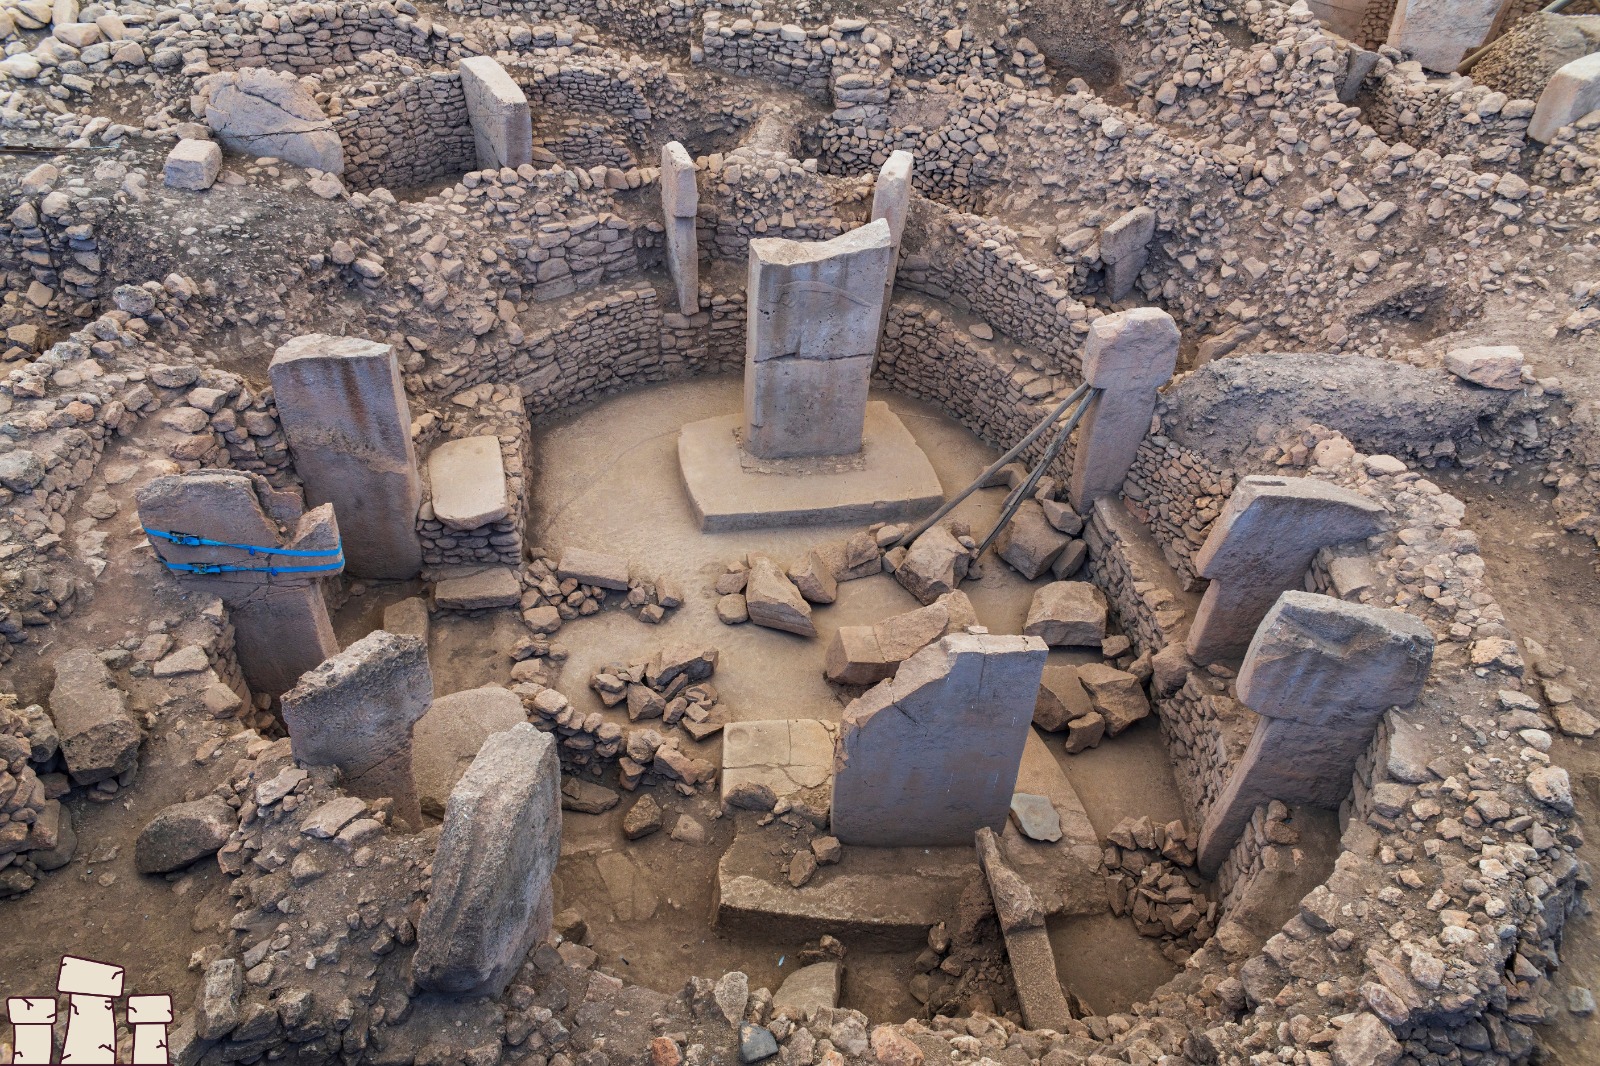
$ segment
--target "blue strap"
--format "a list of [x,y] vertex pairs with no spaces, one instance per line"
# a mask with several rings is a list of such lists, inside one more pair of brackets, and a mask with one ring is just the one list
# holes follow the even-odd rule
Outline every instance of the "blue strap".
[[326,564],[313,566],[253,566],[225,563],[197,562],[175,562],[158,555],[168,569],[175,572],[202,575],[211,575],[235,573],[262,573],[270,575],[334,572],[342,569],[345,563],[342,552],[342,542],[333,549],[298,550],[239,544],[219,541],[183,532],[159,530],[141,527],[150,537],[187,547],[210,547],[240,550],[251,556],[284,556],[306,558],[326,558],[335,560]]
[[142,527],[143,531],[151,536],[184,546],[195,547],[215,547],[228,548],[246,551],[250,555],[269,555],[303,557],[334,558],[342,555],[342,545],[328,550],[295,550],[222,542],[182,532],[158,530]]

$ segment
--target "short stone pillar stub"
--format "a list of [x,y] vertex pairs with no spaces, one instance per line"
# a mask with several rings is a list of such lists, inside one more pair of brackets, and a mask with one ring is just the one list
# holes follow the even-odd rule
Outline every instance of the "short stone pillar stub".
[[811,243],[766,237],[750,241],[743,448],[759,459],[852,455],[861,451],[869,385],[892,250],[889,221],[880,219],[828,241]]
[[475,56],[459,60],[459,70],[469,121],[472,127],[479,168],[484,169],[507,167],[515,168],[532,162],[532,135],[531,112],[526,96],[500,63],[490,56]]
[[551,881],[559,855],[561,830],[560,769],[553,737],[524,722],[489,736],[449,797],[434,862],[430,894],[420,921],[414,962],[416,983],[424,989],[448,993],[499,996],[516,973],[529,949],[550,933],[553,917]]
[[1157,216],[1153,209],[1142,205],[1123,214],[1101,229],[1099,239],[1101,259],[1106,265],[1105,289],[1111,300],[1121,300],[1131,294],[1148,258],[1149,246],[1155,232]]
[[1542,91],[1527,131],[1528,138],[1547,144],[1554,139],[1560,128],[1571,125],[1593,111],[1600,110],[1600,51],[1572,61],[1559,68]]
[[981,827],[1001,828],[1007,817],[1049,647],[1037,637],[961,633],[943,637],[903,662],[895,677],[874,687],[846,707],[836,748],[832,824],[836,836],[846,843],[886,846],[960,845]]
[[366,636],[308,673],[281,700],[295,758],[306,765],[335,765],[343,772],[345,790],[363,799],[393,797],[395,814],[415,830],[421,827],[419,803],[412,768],[412,730],[432,702],[433,684],[424,642],[416,636],[401,636],[380,630]]
[[1083,355],[1084,381],[1100,391],[1079,426],[1069,487],[1071,505],[1080,514],[1087,514],[1096,499],[1119,494],[1139,447],[1149,430],[1159,388],[1170,380],[1177,364],[1180,335],[1172,316],[1157,308],[1143,307],[1104,316],[1091,323]]
[[52,997],[12,997],[7,1000],[8,1016],[13,1028],[13,1063],[17,1066],[47,1066],[56,1061],[53,1052],[53,1028],[58,1012],[57,1001]]
[[673,280],[681,313],[685,315],[697,314],[699,307],[699,254],[697,232],[698,190],[695,164],[685,147],[677,141],[670,141],[662,147],[660,185],[666,234],[666,256],[669,273]]
[[346,542],[345,554],[351,574],[362,577],[401,580],[416,576],[423,562],[415,521],[421,502],[421,480],[411,434],[411,415],[398,363],[390,345],[361,338],[309,334],[293,338],[277,350],[269,367],[280,418],[310,505],[333,504]]
[[1317,479],[1250,476],[1241,479],[1194,560],[1196,571],[1210,581],[1192,624],[1187,645],[1191,658],[1204,665],[1243,656],[1261,622],[1283,591],[1299,588],[1315,554],[1323,547],[1369,537],[1382,530],[1383,506],[1366,496]]
[[169,995],[137,995],[128,997],[126,1004],[128,1025],[133,1029],[132,1066],[167,1066],[170,1061],[167,1034],[168,1027],[173,1020],[172,1001]]
[[[241,669],[251,690],[276,697],[292,687],[299,677],[339,650],[320,582],[342,570],[342,556],[251,555],[240,549],[177,543],[159,534],[186,534],[230,544],[324,553],[341,548],[340,531],[332,507],[326,504],[301,514],[294,495],[275,492],[261,476],[233,471],[206,470],[154,478],[135,493],[141,523],[160,559],[181,566],[228,564],[249,566],[251,570],[209,574],[173,571],[178,580],[220,597],[229,609]],[[298,570],[313,567],[312,571],[270,573],[270,569]],[[286,535],[280,528],[280,521],[292,528]]]
[[1219,868],[1245,829],[1255,808],[1274,799],[1292,806],[1337,807],[1350,792],[1357,761],[1369,747],[1379,720],[1390,707],[1410,705],[1421,691],[1431,664],[1436,638],[1423,622],[1400,610],[1375,608],[1302,591],[1284,591],[1260,625],[1241,667],[1237,684],[1239,699],[1262,717],[1223,791],[1207,811],[1198,851],[1200,869],[1209,874]]

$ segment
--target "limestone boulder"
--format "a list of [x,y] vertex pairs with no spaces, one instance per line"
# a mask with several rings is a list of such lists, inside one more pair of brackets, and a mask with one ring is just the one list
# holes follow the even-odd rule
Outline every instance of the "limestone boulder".
[[76,784],[88,785],[119,776],[135,766],[142,732],[128,712],[125,695],[114,685],[108,669],[96,653],[86,648],[67,652],[55,660],[56,680],[48,702],[69,773]]
[[1088,695],[1078,677],[1078,668],[1069,665],[1053,664],[1045,667],[1035,705],[1033,721],[1036,726],[1049,732],[1057,732],[1068,728],[1071,722],[1092,713],[1093,708]]
[[180,869],[216,852],[225,844],[238,823],[238,817],[234,809],[217,796],[208,796],[199,800],[171,805],[163,809],[145,827],[135,842],[135,864],[141,873],[158,874]]
[[1044,586],[1035,591],[1023,630],[1024,635],[1040,636],[1050,646],[1098,646],[1106,636],[1108,602],[1098,587],[1089,582],[1059,581]]
[[226,148],[255,157],[272,156],[293,164],[339,175],[344,170],[344,155],[340,138],[310,90],[291,74],[282,74],[263,68],[247,68],[203,77],[196,85],[199,106],[195,108]]
[[802,1023],[808,1020],[820,1009],[837,1007],[841,976],[841,964],[835,960],[828,960],[800,968],[785,979],[773,999],[772,1012]]
[[1523,354],[1517,346],[1479,346],[1450,350],[1445,357],[1445,367],[1450,373],[1467,382],[1496,390],[1515,391],[1522,387]]
[[1022,503],[1015,515],[995,540],[995,550],[1000,557],[1030,581],[1036,579],[1047,571],[1072,538],[1055,527],[1048,519],[1042,505],[1037,500],[1027,500]]
[[773,561],[765,557],[757,557],[753,561],[745,589],[746,610],[750,621],[761,626],[809,637],[817,636],[811,617],[811,608],[795,585]]
[[527,715],[518,696],[500,685],[489,685],[439,697],[413,727],[413,771],[422,814],[442,818],[451,791],[470,766],[487,738],[527,720]]
[[896,580],[923,604],[931,604],[940,597],[955,590],[966,576],[971,559],[968,551],[946,527],[936,525],[923,533],[912,543],[895,571]]
[[1088,664],[1077,668],[1078,678],[1088,695],[1094,711],[1103,717],[1107,734],[1114,736],[1149,714],[1150,707],[1144,691],[1137,677],[1104,664]]

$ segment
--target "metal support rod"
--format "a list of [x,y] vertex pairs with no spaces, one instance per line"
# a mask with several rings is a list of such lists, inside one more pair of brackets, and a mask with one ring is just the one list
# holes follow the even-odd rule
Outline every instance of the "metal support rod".
[[1038,464],[1021,486],[1008,497],[998,522],[978,547],[977,554],[980,559],[1025,500],[1032,494],[1048,466],[1054,462],[1064,448],[1075,427],[1100,394],[1101,389],[1094,389],[1063,425]]
[[894,546],[904,546],[909,544],[951,511],[1036,440],[1061,416],[1070,405],[1079,400],[1088,392],[1090,386],[1086,383],[1076,389],[1030,431],[1022,440],[993,463],[959,494],[939,507],[929,518],[895,542]]

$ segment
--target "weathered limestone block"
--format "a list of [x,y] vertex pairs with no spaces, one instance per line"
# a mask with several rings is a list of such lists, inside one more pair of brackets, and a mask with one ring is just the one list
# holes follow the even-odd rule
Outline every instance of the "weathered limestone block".
[[295,337],[277,350],[268,368],[282,424],[310,505],[333,504],[344,537],[348,569],[358,577],[401,580],[416,576],[423,562],[415,523],[421,500],[421,481],[411,435],[411,416],[399,367],[390,345],[364,339],[313,334]]
[[1147,260],[1149,245],[1154,235],[1157,217],[1152,208],[1140,206],[1124,214],[1101,229],[1099,237],[1100,256],[1106,265],[1106,291],[1111,300],[1121,300],[1131,293]]
[[467,611],[516,606],[521,598],[521,585],[516,571],[509,567],[496,566],[439,580],[434,587],[434,602],[440,609]]
[[886,619],[871,626],[840,626],[825,655],[825,673],[829,680],[839,684],[870,685],[892,677],[901,663],[942,636],[964,631],[978,622],[970,601],[964,593],[956,591],[944,595],[930,605]]
[[195,114],[201,114],[226,148],[254,157],[271,156],[296,165],[336,174],[344,172],[344,151],[338,134],[310,90],[293,75],[254,67],[205,76],[196,83],[197,103]]
[[746,333],[744,449],[762,459],[856,454],[861,451],[870,374],[878,340],[886,281],[893,252],[889,223],[882,218],[826,242],[801,242],[767,237],[750,241],[748,289],[750,317]]
[[193,138],[184,138],[168,153],[163,168],[163,181],[167,186],[188,191],[200,191],[210,188],[215,182],[220,172],[222,161],[221,148],[212,141]]
[[225,844],[238,825],[238,816],[231,806],[213,794],[194,801],[175,804],[162,809],[141,831],[135,843],[135,864],[141,873],[164,873],[184,867],[206,856],[214,854]]
[[1255,807],[1275,799],[1287,804],[1336,808],[1350,792],[1356,763],[1369,746],[1378,721],[1389,708],[1413,702],[1424,684],[1434,651],[1434,636],[1425,624],[1403,611],[1370,607],[1310,593],[1291,591],[1283,593],[1259,628],[1240,669],[1237,688],[1241,701],[1262,717],[1223,792],[1208,810],[1198,850],[1200,868],[1209,874],[1219,868],[1245,828]]
[[427,645],[430,633],[430,617],[426,601],[421,596],[412,596],[386,607],[382,617],[382,629],[397,635],[418,637]]
[[1594,53],[1572,61],[1559,68],[1541,94],[1527,132],[1530,139],[1543,143],[1553,140],[1560,128],[1571,125],[1593,111],[1600,110],[1600,53]]
[[801,967],[785,979],[773,997],[772,1010],[774,1016],[785,1016],[801,1023],[808,1021],[818,1010],[837,1007],[841,978],[841,964],[834,959]]
[[1445,367],[1449,372],[1466,381],[1488,388],[1509,391],[1521,389],[1524,355],[1518,347],[1510,345],[1478,346],[1452,350],[1446,353]]
[[699,255],[697,233],[698,189],[695,165],[685,147],[677,141],[670,141],[662,147],[660,184],[666,233],[666,257],[670,274],[674,282],[680,311],[685,315],[695,315],[699,309]]
[[54,663],[56,677],[49,701],[49,710],[60,738],[61,750],[74,783],[86,785],[113,778],[135,767],[142,733],[127,709],[126,697],[114,684],[109,671],[96,652],[80,648],[60,655]]
[[420,921],[414,966],[416,983],[423,989],[460,995],[500,995],[520,967],[527,951],[549,933],[553,919],[552,879],[561,845],[560,770],[553,737],[525,722],[489,737],[449,797],[434,863],[430,894]]
[[572,578],[583,584],[626,593],[629,587],[629,568],[627,559],[623,557],[569,546],[562,553],[557,568],[557,575],[562,578]]
[[442,817],[451,791],[467,770],[490,735],[507,730],[528,719],[519,696],[499,685],[484,686],[439,697],[415,725],[412,733],[413,773],[422,813],[431,817]]
[[874,221],[881,219],[886,221],[890,228],[892,251],[885,288],[882,318],[886,319],[890,305],[904,231],[911,203],[915,158],[911,152],[904,150],[894,150],[880,169],[874,184],[870,218]]
[[529,103],[523,91],[496,60],[489,56],[473,56],[459,61],[460,78],[480,169],[515,168],[532,162],[532,127]]
[[1097,498],[1118,495],[1140,444],[1148,433],[1159,388],[1170,380],[1176,365],[1180,336],[1173,318],[1157,308],[1145,307],[1104,316],[1091,323],[1083,354],[1084,381],[1101,391],[1079,425],[1069,488],[1071,506],[1079,515],[1086,515]]
[[1045,667],[1036,699],[1033,720],[1034,725],[1047,731],[1057,732],[1068,728],[1071,722],[1094,712],[1088,695],[1078,677],[1077,668],[1063,664],[1052,664]]
[[1048,520],[1043,507],[1038,501],[1030,499],[1021,504],[1012,519],[994,540],[995,553],[1030,581],[1037,579],[1048,569],[1071,541],[1071,537],[1061,532]]
[[749,619],[757,625],[810,637],[817,635],[811,617],[811,609],[796,587],[776,564],[766,557],[757,557],[753,562],[746,585],[745,596]]
[[955,590],[958,584],[966,577],[971,560],[968,550],[943,525],[935,525],[914,540],[895,572],[896,580],[922,603],[929,604]]
[[446,442],[435,449],[429,457],[428,470],[433,510],[436,518],[447,528],[462,531],[470,531],[506,517],[510,507],[500,440],[492,435],[480,435]]
[[1142,686],[1136,676],[1102,663],[1090,663],[1077,668],[1077,677],[1087,694],[1093,710],[1104,719],[1106,733],[1114,736],[1149,714],[1149,703]]
[[984,874],[1000,925],[1024,1023],[1028,1028],[1066,1031],[1072,1016],[1056,971],[1054,956],[1045,927],[1044,911],[1026,881],[1005,862],[995,831],[985,826],[977,831],[975,839],[979,864]]
[[1501,6],[1501,0],[1397,0],[1386,44],[1409,53],[1427,70],[1442,73],[1453,72],[1467,54],[1483,43],[1490,31]]
[[1038,589],[1034,594],[1023,630],[1024,635],[1039,636],[1050,646],[1098,646],[1106,636],[1108,605],[1105,595],[1093,583],[1080,581],[1052,582]]
[[[318,552],[340,548],[340,532],[332,506],[324,504],[302,514],[294,494],[275,492],[263,477],[242,472],[204,470],[152,479],[135,493],[140,520],[145,529],[192,534],[220,542]],[[178,573],[178,580],[220,598],[228,606],[241,670],[251,691],[276,696],[290,689],[301,675],[339,650],[320,583],[340,571],[335,568],[298,573],[237,572],[212,574]],[[342,561],[335,556],[249,556],[240,550],[181,545],[152,535],[151,542],[160,557],[178,565],[222,563],[291,568],[331,566]]]
[[412,767],[412,735],[415,722],[425,714],[432,701],[432,677],[423,641],[415,637],[403,637],[380,630],[368,635],[302,677],[297,685],[282,697],[282,711],[296,759],[308,765],[335,765],[343,771],[345,791],[362,798],[393,797],[395,814],[415,829],[422,827]]
[[941,845],[963,843],[980,827],[1001,828],[1006,819],[1047,653],[1047,645],[1035,637],[957,634],[943,637],[902,664],[894,679],[880,683],[846,707],[835,755],[833,830],[844,843],[890,846]]
[[1315,479],[1248,476],[1238,484],[1193,562],[1199,574],[1210,580],[1189,633],[1187,648],[1192,659],[1203,665],[1239,657],[1245,652],[1259,624],[1284,590],[1299,587],[1314,556],[1323,547],[1368,537],[1382,529],[1383,507],[1361,494]]

